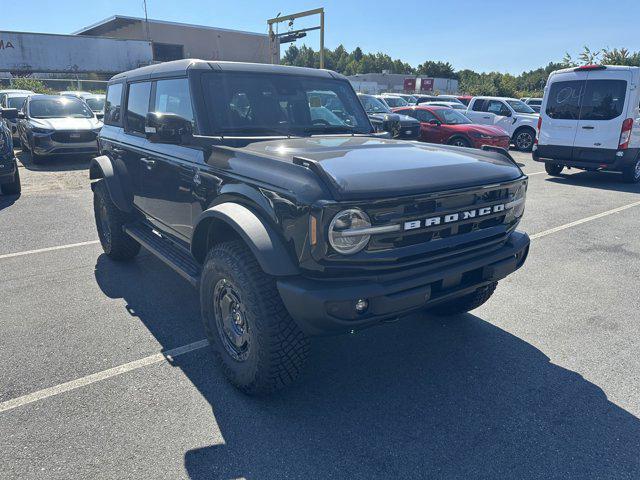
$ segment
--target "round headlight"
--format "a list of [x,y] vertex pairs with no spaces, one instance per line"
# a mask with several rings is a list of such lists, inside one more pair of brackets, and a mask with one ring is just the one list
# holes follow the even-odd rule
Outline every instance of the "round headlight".
[[354,208],[342,211],[337,214],[330,223],[328,236],[330,244],[336,252],[346,255],[355,253],[363,249],[369,241],[371,235],[358,233],[358,230],[371,227],[370,219],[362,210]]

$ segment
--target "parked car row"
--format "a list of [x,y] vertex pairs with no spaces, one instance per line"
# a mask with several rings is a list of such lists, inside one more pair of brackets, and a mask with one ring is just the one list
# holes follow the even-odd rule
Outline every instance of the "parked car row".
[[0,90],[0,107],[3,113],[2,124],[7,128],[15,142],[20,144],[23,150],[31,152],[32,163],[41,163],[48,155],[92,154],[98,151],[97,136],[102,124],[105,96],[81,91],[65,91],[55,95],[45,95],[23,90]]

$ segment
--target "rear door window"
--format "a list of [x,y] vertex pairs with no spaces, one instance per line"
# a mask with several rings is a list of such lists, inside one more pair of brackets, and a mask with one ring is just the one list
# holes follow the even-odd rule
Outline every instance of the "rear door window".
[[108,86],[104,110],[105,110],[104,117],[104,123],[108,125],[113,125],[117,126],[121,125],[121,108],[122,86],[122,82],[117,84],[112,84]]
[[623,111],[625,99],[627,83],[625,80],[587,80],[580,111],[580,118],[583,120],[611,120],[621,115]]
[[551,118],[555,119],[574,120],[578,120],[580,115],[580,103],[584,92],[585,84],[585,80],[574,80],[570,81],[561,81],[552,83],[549,92],[545,113]]
[[151,82],[143,82],[139,83],[133,83],[129,85],[129,90],[127,100],[126,125],[128,131],[136,133],[144,134],[144,128],[146,120],[146,116],[149,110],[149,103],[151,86]]
[[486,107],[487,101],[483,99],[477,99],[473,104],[472,110],[475,111],[487,111],[485,107]]

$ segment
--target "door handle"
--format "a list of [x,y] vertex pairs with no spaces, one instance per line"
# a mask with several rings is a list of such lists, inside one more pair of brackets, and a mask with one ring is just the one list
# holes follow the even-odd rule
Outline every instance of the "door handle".
[[121,155],[125,153],[125,150],[121,148],[113,147],[112,150],[115,154]]
[[140,160],[145,164],[146,164],[147,169],[150,170],[154,168],[156,162],[154,161],[156,160],[145,158],[146,157],[141,157]]
[[582,130],[583,129],[593,130],[594,128],[594,126],[582,126]]
[[490,119],[492,117],[490,116],[483,116],[482,118],[486,119]]

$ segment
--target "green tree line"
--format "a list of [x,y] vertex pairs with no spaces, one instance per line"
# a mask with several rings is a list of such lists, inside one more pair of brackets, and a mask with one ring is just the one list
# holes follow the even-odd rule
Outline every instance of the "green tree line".
[[[325,48],[325,68],[347,75],[388,72],[411,75],[459,79],[459,92],[474,95],[487,95],[519,97],[532,96],[541,96],[545,84],[550,73],[555,70],[581,65],[598,63],[612,65],[640,66],[640,52],[632,52],[625,48],[603,49],[594,51],[587,46],[575,57],[567,52],[559,62],[550,62],[547,66],[524,72],[518,75],[495,72],[481,73],[468,69],[456,71],[449,62],[428,60],[414,68],[407,63],[383,53],[365,53],[358,47],[349,53],[342,44],[333,50]],[[299,47],[291,44],[282,56],[281,64],[288,65],[319,68],[319,52],[305,45]]]

